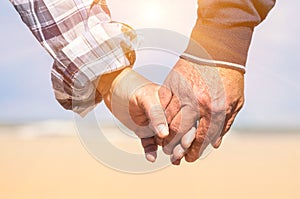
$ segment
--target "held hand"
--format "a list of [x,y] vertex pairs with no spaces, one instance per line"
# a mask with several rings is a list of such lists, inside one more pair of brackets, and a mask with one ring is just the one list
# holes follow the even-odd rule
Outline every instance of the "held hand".
[[[170,125],[170,135],[164,139],[162,143],[164,152],[171,155],[171,161],[175,164],[180,164],[180,160],[185,156],[186,161],[191,162],[196,161],[201,155],[207,146],[211,144],[216,148],[220,146],[222,138],[229,129],[242,106],[244,102],[243,90],[244,90],[243,74],[235,70],[205,66],[200,66],[180,59],[170,73],[165,81],[165,85],[174,94],[166,109],[167,120]],[[163,90],[159,96],[164,96]],[[198,126],[196,130],[197,123]]]
[[[134,131],[141,140],[148,161],[154,162],[157,155],[157,146],[154,135],[162,139],[167,136],[169,133],[168,125],[164,113],[164,109],[171,99],[171,93],[165,89],[151,82],[129,68],[127,68],[115,74],[109,74],[101,78],[98,88],[100,91],[107,106],[116,118],[132,131]],[[160,90],[164,90],[165,96],[159,100],[158,91]],[[102,87],[101,85],[106,85],[106,87]]]

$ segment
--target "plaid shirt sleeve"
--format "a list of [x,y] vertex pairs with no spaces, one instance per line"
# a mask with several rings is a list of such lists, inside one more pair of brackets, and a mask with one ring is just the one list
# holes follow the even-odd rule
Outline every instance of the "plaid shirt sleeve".
[[56,98],[61,105],[66,109],[71,110],[83,116],[95,107],[102,99],[100,94],[95,87],[95,81],[103,74],[118,70],[127,66],[132,66],[135,60],[135,55],[134,48],[137,42],[137,37],[133,30],[125,24],[111,21],[110,13],[106,4],[103,0],[64,0],[10,0],[21,17],[23,21],[29,28],[35,37],[54,59],[51,77]]

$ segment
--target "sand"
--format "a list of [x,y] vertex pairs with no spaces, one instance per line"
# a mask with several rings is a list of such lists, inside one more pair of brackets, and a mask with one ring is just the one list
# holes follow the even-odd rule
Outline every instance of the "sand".
[[[118,172],[104,166],[89,155],[76,135],[31,137],[21,136],[8,129],[2,128],[0,135],[0,199],[51,199],[70,198],[74,199],[81,198],[85,199],[114,198],[198,198],[251,199],[270,198],[275,199],[279,198],[300,199],[300,151],[299,147],[300,139],[300,133],[232,132],[225,140],[221,148],[213,152],[205,159],[192,164],[184,163],[179,167],[173,166],[152,173],[141,175],[132,175]],[[124,141],[124,145],[130,145]]]

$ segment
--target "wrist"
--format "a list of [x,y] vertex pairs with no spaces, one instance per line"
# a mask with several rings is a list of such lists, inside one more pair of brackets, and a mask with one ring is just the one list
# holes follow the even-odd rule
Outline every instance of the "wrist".
[[218,62],[222,62],[231,63],[243,66],[247,65],[246,64],[247,56],[250,43],[252,38],[253,28],[242,26],[231,27],[229,26],[212,23],[206,23],[199,20],[195,26],[191,35],[191,39],[185,53],[198,57],[213,60]]
[[147,79],[142,76],[138,73],[133,70],[129,67],[124,68],[124,69],[107,74],[101,76],[101,77],[98,83],[97,89],[101,94],[104,101],[107,107],[111,110],[111,108],[112,100],[117,103],[124,103],[124,106],[132,97],[136,98],[136,95],[140,89],[151,82]]
[[121,76],[129,72],[131,69],[130,67],[126,67],[116,71],[112,72],[107,74],[105,74],[100,77],[98,82],[96,86],[97,89],[102,96],[103,97],[107,96],[110,92],[111,94],[111,90],[113,90],[113,87],[116,83],[120,77]]

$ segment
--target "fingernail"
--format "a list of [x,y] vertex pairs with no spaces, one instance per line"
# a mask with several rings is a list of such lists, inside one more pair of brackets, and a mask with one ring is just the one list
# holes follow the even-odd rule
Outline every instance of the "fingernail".
[[184,156],[185,150],[181,145],[178,145],[174,148],[173,153],[173,154],[176,159],[180,159]]
[[181,161],[181,159],[172,159],[171,157],[171,160],[172,164],[176,166],[180,165]]
[[160,137],[165,137],[169,135],[169,131],[167,126],[165,124],[161,124],[157,126],[157,129]]
[[146,155],[146,159],[151,162],[152,162],[152,163],[156,161],[156,152],[151,152],[144,154]]

